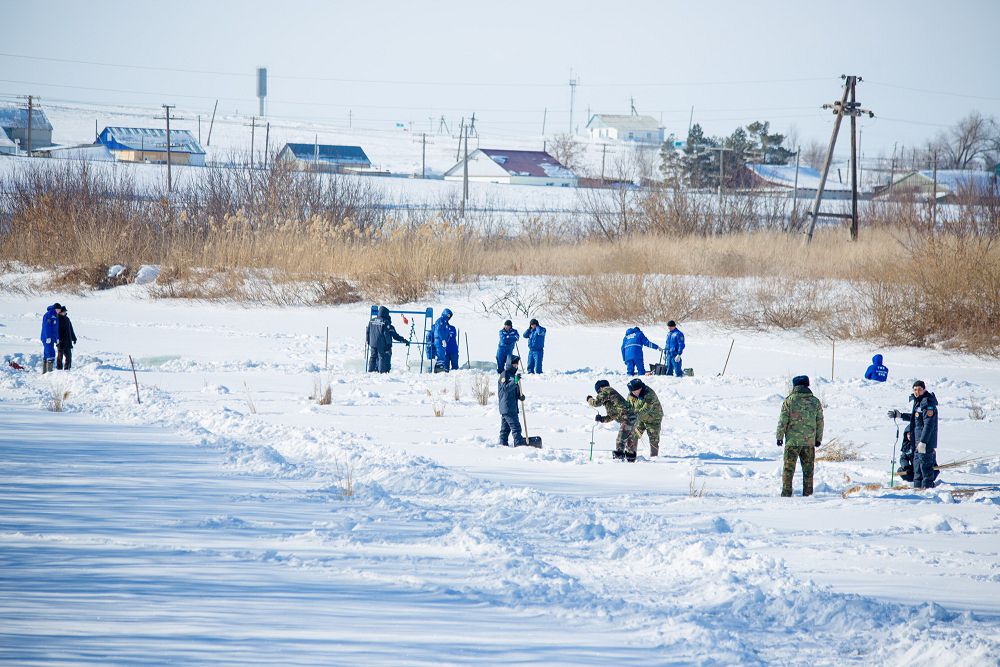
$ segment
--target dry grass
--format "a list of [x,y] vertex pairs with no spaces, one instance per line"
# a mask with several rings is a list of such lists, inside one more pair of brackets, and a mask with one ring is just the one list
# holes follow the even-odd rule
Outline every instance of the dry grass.
[[816,452],[816,461],[838,462],[855,461],[861,459],[860,452],[860,446],[853,442],[845,441],[835,437],[824,443]]
[[977,402],[973,401],[970,405],[968,413],[970,419],[979,421],[984,420],[986,416],[986,412],[983,406]]
[[59,387],[53,387],[51,390],[51,396],[48,408],[49,411],[56,412],[62,412],[64,409],[64,402],[70,397],[70,391]]
[[703,482],[699,488],[697,485],[695,475],[692,474],[689,479],[689,497],[699,498],[705,496],[706,490],[707,482]]
[[482,406],[486,406],[489,402],[491,397],[496,393],[492,390],[493,380],[491,376],[485,373],[478,372],[473,375],[471,382],[471,389],[474,397],[477,403]]
[[353,462],[342,463],[339,459],[334,459],[334,472],[336,480],[336,486],[340,492],[342,497],[347,498],[353,497],[355,493],[355,467]]

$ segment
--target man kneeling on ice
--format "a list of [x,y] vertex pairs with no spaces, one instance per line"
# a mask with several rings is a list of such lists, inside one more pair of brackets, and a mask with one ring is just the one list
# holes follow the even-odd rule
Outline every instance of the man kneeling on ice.
[[513,433],[515,447],[527,444],[522,434],[519,419],[518,401],[524,401],[525,397],[520,388],[520,377],[519,364],[520,358],[516,355],[511,355],[508,359],[504,370],[499,377],[497,394],[501,420],[499,442],[500,446],[509,446],[508,437]]
[[636,427],[638,419],[636,412],[625,398],[612,388],[607,380],[596,381],[595,388],[598,397],[588,396],[586,401],[593,407],[606,407],[607,415],[595,414],[595,421],[602,423],[617,421],[620,426],[613,455],[613,459],[623,459],[629,462],[635,462],[638,437],[636,431]]

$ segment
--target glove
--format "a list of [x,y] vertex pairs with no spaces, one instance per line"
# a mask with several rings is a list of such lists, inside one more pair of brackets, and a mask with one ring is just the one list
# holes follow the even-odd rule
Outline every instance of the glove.
[[815,443],[815,448],[819,448],[821,445],[821,441],[819,440],[818,439]]
[[45,340],[45,344],[50,344],[52,343],[51,338],[46,338]]
[[595,422],[602,423],[603,423],[603,420],[602,415],[598,414],[596,415],[595,416]]
[[679,354],[674,357],[674,361],[678,363],[680,363],[682,358],[681,357]]
[[895,409],[887,411],[888,417],[891,418],[896,419],[894,418],[899,418],[901,414],[899,410]]
[[778,438],[776,442],[778,447],[782,447],[783,445],[783,439]]
[[406,341],[406,346],[409,347],[410,347],[411,343],[410,341]]
[[523,402],[525,401],[525,397],[523,394],[519,396],[519,400]]

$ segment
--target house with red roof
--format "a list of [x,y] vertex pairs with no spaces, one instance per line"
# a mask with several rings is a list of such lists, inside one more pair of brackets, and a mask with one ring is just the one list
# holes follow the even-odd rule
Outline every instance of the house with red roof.
[[[468,156],[468,177],[470,182],[573,187],[578,185],[578,176],[545,151],[507,150],[479,148]],[[445,181],[460,181],[464,180],[465,164],[464,159],[444,173]]]

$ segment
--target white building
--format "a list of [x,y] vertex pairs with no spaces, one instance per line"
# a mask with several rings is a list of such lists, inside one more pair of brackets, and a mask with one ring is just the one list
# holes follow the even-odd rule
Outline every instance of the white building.
[[[468,156],[468,173],[470,182],[475,182],[576,187],[578,183],[578,176],[546,152],[540,151],[484,149],[480,148]],[[462,181],[464,177],[464,168],[465,160],[461,160],[444,174],[445,181]]]
[[591,139],[623,141],[654,144],[662,144],[664,137],[664,132],[655,119],[649,116],[637,115],[594,114],[586,126]]

